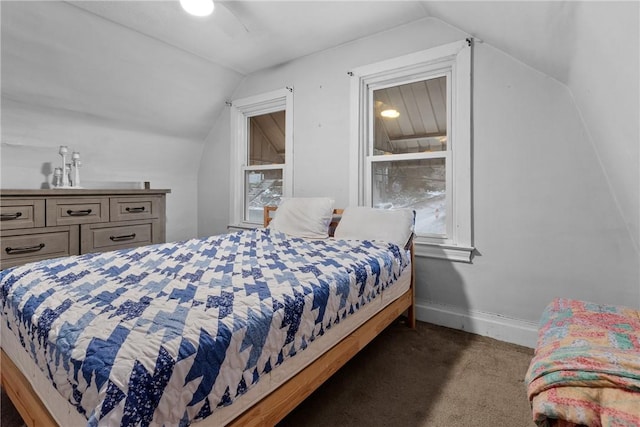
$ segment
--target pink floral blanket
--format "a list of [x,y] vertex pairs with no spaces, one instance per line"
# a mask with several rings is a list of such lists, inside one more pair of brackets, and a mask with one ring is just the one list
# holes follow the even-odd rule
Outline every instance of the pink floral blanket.
[[571,426],[582,425],[591,427],[610,426],[623,427],[640,426],[640,311],[625,307],[599,304],[567,299],[556,299],[549,304],[542,315],[536,351],[526,376],[528,396],[531,402],[534,420],[538,426]]

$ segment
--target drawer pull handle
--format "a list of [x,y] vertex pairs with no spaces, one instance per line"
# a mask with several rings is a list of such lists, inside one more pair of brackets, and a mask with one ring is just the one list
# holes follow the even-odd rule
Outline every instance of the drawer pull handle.
[[0,216],[0,220],[4,221],[7,220],[13,220],[17,219],[22,216],[22,213],[20,212],[15,212],[17,213],[9,214],[1,214]]
[[144,206],[142,207],[132,207],[134,208],[127,207],[126,210],[127,212],[132,213],[138,213],[146,211]]
[[110,240],[115,241],[113,242],[129,240],[135,239],[136,235],[137,234],[133,233],[129,235],[114,236],[110,236]]
[[39,245],[22,247],[15,248],[7,247],[5,250],[7,254],[21,254],[39,251],[45,247],[45,243],[40,243]]
[[86,216],[92,213],[92,209],[87,209],[85,210],[76,210],[78,211],[71,210],[67,210],[66,213],[70,216]]

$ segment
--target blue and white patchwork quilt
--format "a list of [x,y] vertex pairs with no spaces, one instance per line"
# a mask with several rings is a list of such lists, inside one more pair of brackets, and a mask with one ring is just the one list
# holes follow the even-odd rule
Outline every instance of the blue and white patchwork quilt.
[[294,356],[327,330],[378,296],[397,279],[410,262],[406,252],[393,244],[336,240],[303,240],[268,230],[255,230],[140,248],[41,261],[0,272],[0,291],[2,319],[60,393],[86,417],[90,426],[117,426],[150,425],[185,426],[214,412],[216,408],[230,404],[286,359]]

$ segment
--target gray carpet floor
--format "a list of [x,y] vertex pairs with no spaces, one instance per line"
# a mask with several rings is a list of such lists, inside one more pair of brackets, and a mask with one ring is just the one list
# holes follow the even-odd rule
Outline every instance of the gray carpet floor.
[[[394,323],[280,423],[278,427],[309,426],[362,426],[443,427],[534,427],[523,380],[533,353],[531,349],[464,332],[420,322],[413,331],[399,321]],[[2,395],[0,427],[22,427],[22,421],[3,391]]]

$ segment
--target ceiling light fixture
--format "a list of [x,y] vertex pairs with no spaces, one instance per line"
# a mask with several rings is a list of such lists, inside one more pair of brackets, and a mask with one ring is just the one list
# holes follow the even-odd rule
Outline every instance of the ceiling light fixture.
[[214,9],[214,4],[213,0],[180,0],[180,4],[185,11],[192,15],[202,17],[210,15]]
[[400,113],[397,110],[393,109],[386,109],[388,110],[384,110],[379,114],[383,117],[388,118],[395,118],[399,117]]

